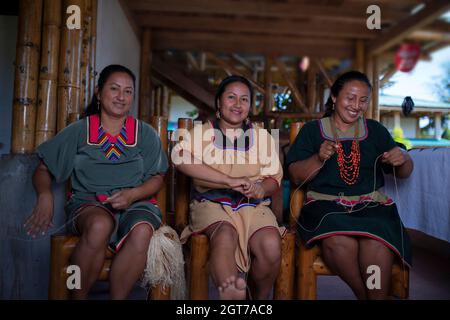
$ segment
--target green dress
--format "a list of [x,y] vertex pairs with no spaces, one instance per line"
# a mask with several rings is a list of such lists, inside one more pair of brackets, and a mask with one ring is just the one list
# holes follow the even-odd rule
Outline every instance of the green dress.
[[[301,238],[310,246],[320,239],[336,235],[364,236],[380,241],[398,255],[406,264],[411,265],[411,248],[409,238],[401,221],[395,204],[392,199],[383,194],[380,189],[384,184],[383,171],[392,173],[392,167],[383,165],[379,156],[397,146],[386,128],[375,120],[361,118],[351,129],[344,133],[337,129],[337,135],[346,155],[350,154],[352,141],[355,137],[356,126],[359,126],[357,140],[359,141],[360,161],[359,175],[354,185],[348,185],[340,176],[336,153],[328,160],[313,179],[308,183],[306,200],[299,219],[297,230]],[[288,166],[294,162],[307,159],[318,152],[325,139],[334,141],[330,123],[330,117],[306,123],[300,131],[288,153],[286,161]]]
[[68,218],[69,231],[78,234],[75,222],[80,211],[89,206],[95,206],[102,207],[111,214],[115,221],[115,229],[111,237],[110,246],[114,251],[118,251],[132,228],[138,224],[145,223],[149,224],[154,230],[158,229],[161,223],[161,213],[157,206],[155,197],[138,201],[125,210],[115,210],[109,204],[103,203],[107,197],[120,190],[136,187],[152,177],[159,174],[163,175],[167,171],[168,165],[166,154],[162,148],[160,140],[155,130],[147,124],[130,116],[126,120],[120,134],[114,137],[105,132],[102,127],[98,115],[92,115],[76,122],[65,128],[52,139],[40,145],[37,150],[38,155],[46,165],[58,183],[71,179],[72,191],[65,208]]

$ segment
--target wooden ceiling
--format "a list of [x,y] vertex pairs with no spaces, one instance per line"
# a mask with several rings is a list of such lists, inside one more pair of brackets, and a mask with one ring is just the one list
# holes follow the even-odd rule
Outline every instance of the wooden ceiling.
[[[328,58],[352,58],[355,53],[355,40],[363,40],[370,52],[379,53],[391,48],[391,44],[406,36],[420,42],[450,42],[449,23],[436,19],[450,8],[450,1],[445,0],[422,1],[418,0],[248,0],[123,0],[121,2],[138,34],[144,28],[152,28],[152,50],[175,49],[189,51],[210,51],[218,53],[248,53],[278,56],[283,55],[308,56]],[[367,6],[377,4],[381,10],[381,30],[369,30],[366,25],[366,21],[370,14],[366,14]],[[410,13],[422,3],[427,5],[412,18]]]

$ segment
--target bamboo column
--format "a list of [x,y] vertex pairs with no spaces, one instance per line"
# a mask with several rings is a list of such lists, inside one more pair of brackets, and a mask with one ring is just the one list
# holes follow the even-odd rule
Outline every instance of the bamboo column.
[[155,88],[154,95],[155,93],[154,100],[154,115],[160,116],[161,114],[161,102],[162,88],[163,87],[159,86]]
[[[370,56],[366,56],[365,74],[366,74],[368,79],[371,80],[373,80],[373,58]],[[369,106],[365,114],[365,117],[369,119],[372,119],[373,117],[373,105],[374,103],[373,98],[372,98],[369,104]],[[372,88],[372,92],[374,89],[375,88]]]
[[267,56],[265,60],[265,72],[264,77],[265,85],[264,106],[264,115],[268,115],[272,110],[272,74],[271,69],[273,64],[273,60],[271,56]]
[[373,56],[373,77],[372,100],[373,108],[372,115],[373,119],[379,121],[380,116],[379,107],[379,69],[378,56]]
[[[155,129],[158,134],[160,138],[162,147],[165,152],[167,152],[168,148],[167,125],[167,117],[150,116],[150,122],[151,126]],[[158,193],[157,196],[158,207],[160,208],[162,215],[162,222],[166,224],[167,218],[167,179],[165,179],[166,183],[163,184],[163,186]]]
[[364,72],[365,63],[364,62],[365,52],[364,41],[360,39],[359,38],[356,42],[355,49],[355,55],[354,68],[359,71],[362,72]]
[[310,113],[314,113],[315,111],[316,99],[316,77],[317,73],[314,64],[311,64],[308,69],[307,72],[307,105]]
[[[177,231],[181,232],[188,223],[189,204],[190,198],[190,191],[189,178],[185,175],[179,171],[176,171],[176,183],[175,206],[175,226]],[[178,121],[178,129],[184,129],[189,130],[193,128],[193,123],[192,119],[186,118],[179,118]],[[179,136],[178,139],[182,140]]]
[[169,90],[167,86],[162,86],[161,97],[161,115],[164,117],[168,117],[169,111],[169,105],[170,95]]
[[19,6],[19,22],[16,52],[15,71],[12,134],[12,153],[30,153],[34,151],[34,147],[36,116],[36,104],[38,84],[39,58],[41,39],[42,6],[43,0],[21,0]]
[[[80,109],[81,73],[80,65],[81,63],[81,51],[83,36],[83,25],[81,29],[74,29],[70,30],[66,27],[62,27],[60,50],[60,61],[58,73],[58,109],[57,130],[60,131],[69,124],[79,119],[81,108]],[[82,15],[85,11],[84,0],[63,0],[63,10],[71,5],[76,5],[80,7]],[[84,24],[83,19],[80,23]]]
[[92,26],[91,28],[92,20],[92,0],[85,0],[85,8],[83,17],[82,36],[82,43],[80,63],[81,82],[80,99],[80,111],[82,114],[89,103],[92,97],[90,94],[90,64],[89,60],[91,59],[91,36]]
[[[97,7],[98,3],[97,0],[91,0],[91,18],[90,33],[91,35],[89,40],[90,44],[90,48],[89,71],[89,82],[88,93],[89,91],[88,97],[92,98],[94,94],[96,83],[96,46],[97,24]],[[88,100],[89,104],[91,102]]]
[[152,103],[152,99],[151,92],[152,94],[151,81],[151,59],[152,61],[151,53],[151,29],[145,29],[142,34],[141,45],[141,54],[140,75],[139,98],[139,118],[146,122],[150,122],[150,115],[161,115],[158,113],[154,113],[151,109]]
[[43,15],[42,50],[40,68],[38,94],[35,142],[35,147],[48,140],[56,134],[57,93],[57,85],[58,67],[60,40],[61,16],[61,10],[62,0],[44,0]]

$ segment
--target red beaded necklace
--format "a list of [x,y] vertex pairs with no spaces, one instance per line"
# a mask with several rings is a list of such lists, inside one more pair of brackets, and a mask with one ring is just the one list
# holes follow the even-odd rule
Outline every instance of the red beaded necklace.
[[343,148],[342,143],[338,139],[335,124],[333,118],[330,118],[331,129],[334,137],[335,142],[337,146],[337,161],[341,178],[347,185],[351,185],[355,184],[357,180],[359,175],[360,163],[360,155],[359,142],[357,139],[359,132],[359,123],[356,124],[355,133],[355,138],[353,139],[350,154],[346,155]]

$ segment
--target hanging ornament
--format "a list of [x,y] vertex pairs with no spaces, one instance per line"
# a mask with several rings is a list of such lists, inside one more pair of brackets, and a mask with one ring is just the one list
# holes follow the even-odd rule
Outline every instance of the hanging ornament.
[[419,45],[415,44],[402,44],[397,51],[395,57],[395,66],[398,71],[406,72],[410,72],[415,66],[420,56],[421,49]]
[[413,111],[414,107],[414,103],[411,97],[410,96],[406,96],[402,104],[402,110],[404,115],[407,116]]

